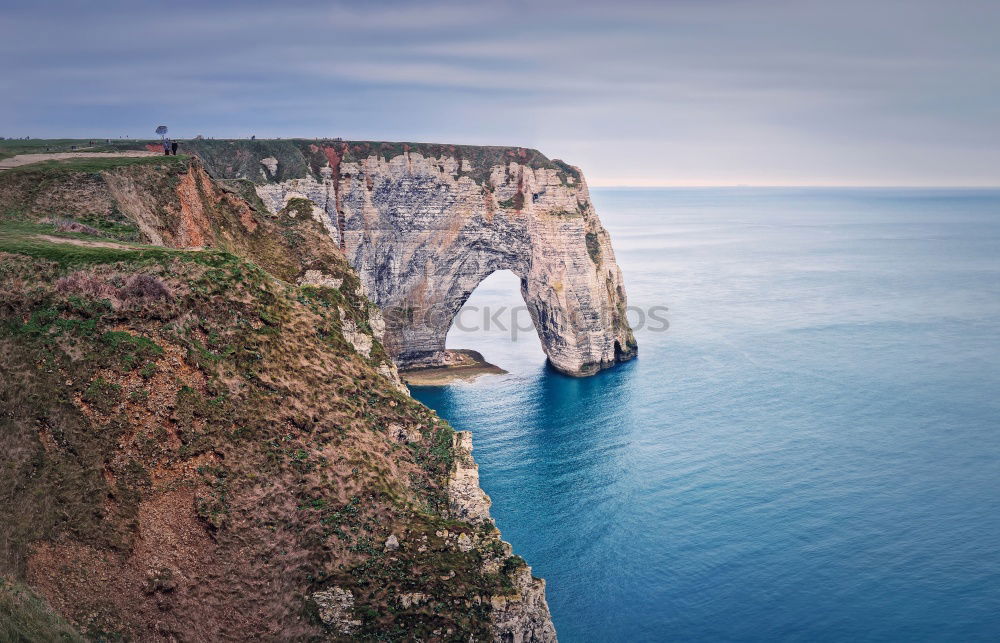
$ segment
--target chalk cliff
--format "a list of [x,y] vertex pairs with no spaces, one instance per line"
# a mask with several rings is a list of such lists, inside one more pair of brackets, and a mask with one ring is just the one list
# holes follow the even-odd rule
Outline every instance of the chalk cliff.
[[636,356],[637,346],[625,317],[626,294],[608,234],[598,220],[581,170],[531,150],[518,148],[389,143],[292,140],[288,141],[193,141],[187,146],[203,159],[210,173],[217,178],[250,180],[267,209],[275,214],[293,199],[309,199],[316,219],[322,222],[359,274],[371,299],[386,313],[386,348],[401,367],[440,365],[444,362],[445,337],[454,317],[478,284],[494,271],[509,269],[521,279],[521,292],[552,366],[571,375],[586,375]]

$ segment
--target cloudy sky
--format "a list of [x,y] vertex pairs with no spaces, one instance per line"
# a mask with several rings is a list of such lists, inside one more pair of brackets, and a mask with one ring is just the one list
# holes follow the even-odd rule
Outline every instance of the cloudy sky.
[[0,12],[0,136],[152,137],[155,125],[166,122],[175,136],[313,136],[527,146],[583,167],[593,185],[1000,185],[1000,3],[995,0],[662,0],[658,2],[566,0],[428,2],[271,0],[267,2],[3,0]]

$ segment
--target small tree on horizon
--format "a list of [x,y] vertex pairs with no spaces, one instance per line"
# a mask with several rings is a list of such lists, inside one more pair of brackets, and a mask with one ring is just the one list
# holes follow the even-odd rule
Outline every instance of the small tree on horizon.
[[155,133],[161,136],[161,140],[165,139],[165,135],[167,134],[168,130],[167,126],[161,125],[156,128]]

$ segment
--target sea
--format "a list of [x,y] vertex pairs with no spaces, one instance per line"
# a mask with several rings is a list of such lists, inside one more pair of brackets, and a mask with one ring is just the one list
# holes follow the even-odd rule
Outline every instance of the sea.
[[1000,641],[1000,191],[971,189],[675,188],[667,189],[595,189],[591,193],[623,271],[640,357],[590,378],[571,378],[552,371],[526,318],[516,276],[495,272],[475,290],[447,346],[475,349],[510,374],[412,390],[415,396],[461,430],[471,430],[483,487],[493,499],[492,514],[504,537],[547,583],[548,601],[560,641]]

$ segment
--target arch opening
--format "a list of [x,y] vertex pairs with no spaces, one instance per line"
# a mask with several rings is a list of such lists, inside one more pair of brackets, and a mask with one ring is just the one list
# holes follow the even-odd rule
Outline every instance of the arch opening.
[[510,270],[502,269],[491,273],[478,284],[451,321],[445,344],[447,351],[476,351],[484,361],[507,371],[517,372],[538,367],[546,358],[540,339],[523,295],[524,281]]

